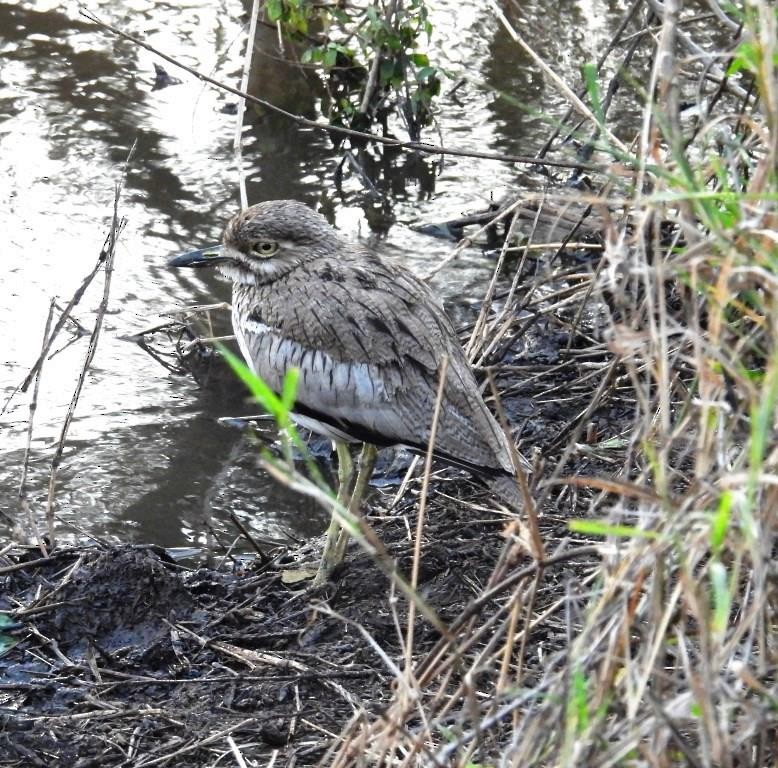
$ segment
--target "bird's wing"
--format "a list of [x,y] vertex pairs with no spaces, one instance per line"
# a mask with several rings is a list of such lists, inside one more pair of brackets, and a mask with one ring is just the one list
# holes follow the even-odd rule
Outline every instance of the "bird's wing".
[[428,444],[438,382],[438,370],[444,354],[448,357],[448,368],[435,446],[436,453],[452,462],[480,470],[512,471],[506,438],[485,405],[451,323],[427,286],[410,273],[362,252],[357,259],[313,260],[257,291],[242,291],[237,285],[233,299],[234,323],[244,356],[269,385],[279,391],[286,370],[293,366],[300,370],[296,409],[359,439],[382,444],[402,443],[423,451]]

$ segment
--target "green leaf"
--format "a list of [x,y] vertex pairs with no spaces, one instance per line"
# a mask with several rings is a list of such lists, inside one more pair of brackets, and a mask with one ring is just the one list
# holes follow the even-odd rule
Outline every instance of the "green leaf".
[[[752,405],[750,425],[751,429],[749,451],[750,464],[749,471],[749,482],[747,492],[747,499],[749,515],[756,507],[756,495],[759,484],[759,477],[763,470],[764,459],[770,439],[776,404],[778,400],[778,352],[773,354],[766,367],[766,376],[763,386],[762,397],[758,404]],[[756,534],[752,519],[747,529],[749,535]]]
[[330,45],[326,50],[323,57],[323,64],[326,69],[331,69],[336,65],[338,52],[336,47]]
[[386,43],[387,47],[394,52],[398,52],[404,49],[405,46],[402,37],[394,34],[392,34],[387,36]]
[[608,438],[594,445],[594,447],[601,450],[613,450],[622,449],[628,446],[630,441],[627,438],[617,437]]
[[295,402],[299,377],[299,369],[295,368],[291,368],[286,371],[283,383],[282,399],[282,404],[288,413],[292,411]]
[[576,669],[573,673],[572,680],[572,685],[570,706],[571,712],[575,716],[577,733],[583,733],[588,728],[589,722],[588,699],[588,687],[586,678],[584,674],[580,669]]
[[710,546],[714,555],[718,555],[725,541],[730,521],[733,502],[733,495],[731,490],[727,490],[720,496],[718,508],[715,513],[711,522],[710,541]]
[[280,430],[287,460],[291,462],[292,458],[289,443],[295,446],[302,455],[311,477],[319,487],[331,493],[328,487],[293,423],[291,411],[296,396],[297,384],[299,380],[299,369],[291,368],[286,371],[282,386],[282,397],[278,397],[268,385],[227,348],[220,344],[215,345],[227,362],[245,384],[253,396],[264,409],[273,416]]
[[395,66],[393,60],[382,60],[379,70],[379,80],[381,84],[387,84],[391,82],[395,72]]
[[279,424],[288,422],[288,411],[283,402],[262,379],[255,374],[235,355],[222,345],[218,345],[219,350],[229,365],[248,388],[251,393],[264,409],[273,416]]
[[760,50],[756,43],[749,41],[745,41],[737,48],[735,57],[729,67],[727,73],[729,75],[735,74],[743,69],[754,73],[758,72],[760,59]]
[[429,67],[429,58],[426,54],[420,53],[414,53],[409,56],[411,61],[415,66],[420,67]]
[[302,35],[306,35],[308,31],[308,21],[305,15],[295,11],[290,14],[289,24],[294,30],[296,32]]
[[614,525],[602,520],[572,520],[568,522],[568,526],[571,531],[578,533],[601,536],[615,536],[625,538],[640,538],[652,540],[658,540],[660,537],[657,532],[624,525]]
[[284,13],[283,0],[267,0],[265,5],[268,21],[274,23],[281,19]]
[[588,62],[583,65],[583,75],[592,110],[600,126],[604,125],[605,120],[598,80],[598,73],[595,64],[591,62]]

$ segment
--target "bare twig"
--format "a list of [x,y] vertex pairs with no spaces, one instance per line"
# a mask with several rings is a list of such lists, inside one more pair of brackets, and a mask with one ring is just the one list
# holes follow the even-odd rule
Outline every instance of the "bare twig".
[[[248,205],[248,200],[243,162],[242,148],[243,122],[245,110],[245,99],[239,98],[237,107],[235,133],[233,142],[236,167],[238,175],[238,184],[241,208],[246,209]],[[244,66],[240,87],[241,92],[247,92],[254,51],[260,0],[253,0],[251,10],[250,20],[247,38]]]
[[116,184],[115,188],[113,214],[110,230],[103,247],[94,272],[102,266],[104,273],[104,282],[102,299],[97,311],[85,359],[64,420],[59,439],[51,464],[47,502],[47,524],[51,545],[54,546],[55,539],[54,522],[54,510],[56,486],[59,468],[72,419],[90,367],[96,351],[102,325],[108,306],[116,245],[126,221],[119,217],[118,208],[123,182],[127,172],[127,167],[133,156],[135,144],[129,152],[121,178]]
[[105,22],[91,12],[82,9],[80,13],[96,25],[151,52],[192,75],[200,80],[288,118],[304,126],[348,136],[398,149],[425,154],[450,155],[512,163],[540,164],[554,167],[573,168],[594,171],[599,169],[595,166],[578,162],[499,153],[473,151],[450,147],[437,146],[419,142],[407,142],[346,128],[328,123],[324,124],[287,111],[263,99],[254,96],[220,82],[182,63],[134,36],[124,32]]
[[[45,557],[48,553],[32,514],[27,497],[27,490],[26,486],[33,432],[34,419],[37,408],[39,389],[43,368],[43,356],[35,374],[33,393],[30,403],[27,430],[27,439],[24,453],[22,471],[18,493],[21,509],[36,537],[41,552]],[[55,300],[52,297],[44,330],[42,346],[44,350],[48,343],[55,304]]]

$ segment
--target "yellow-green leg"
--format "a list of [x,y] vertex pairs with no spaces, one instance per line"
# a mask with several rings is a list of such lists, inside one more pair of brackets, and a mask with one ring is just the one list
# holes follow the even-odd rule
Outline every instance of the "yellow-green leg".
[[[337,517],[333,513],[326,533],[324,547],[318,570],[313,582],[314,587],[325,583],[338,561],[335,557],[336,549],[340,527]],[[337,498],[338,503],[347,507],[350,503],[354,466],[347,443],[336,441],[335,445],[338,461],[338,478],[339,484]]]
[[[355,516],[359,514],[359,508],[373,471],[377,453],[375,445],[365,443],[358,460],[356,480],[354,486],[353,493],[349,493],[350,489],[350,478],[344,483],[345,472],[341,473],[341,444],[337,445],[339,460],[339,480],[341,485],[338,495],[338,501],[347,506],[349,516]],[[341,527],[334,513],[326,534],[324,549],[318,571],[313,582],[313,586],[318,586],[326,582],[334,569],[343,559],[349,536],[347,531]],[[343,445],[343,449],[347,452],[347,448]],[[345,470],[345,460],[342,465]],[[349,477],[354,473],[348,472]]]
[[[373,473],[377,455],[377,449],[375,445],[365,443],[359,458],[357,475],[352,495],[348,507],[349,514],[353,516],[359,516],[361,503]],[[343,560],[349,539],[349,532],[342,528],[339,532],[335,552],[337,564]]]
[[335,443],[338,460],[338,479],[339,483],[337,499],[344,506],[348,505],[351,493],[351,487],[353,483],[353,463],[350,451],[347,444],[339,441]]

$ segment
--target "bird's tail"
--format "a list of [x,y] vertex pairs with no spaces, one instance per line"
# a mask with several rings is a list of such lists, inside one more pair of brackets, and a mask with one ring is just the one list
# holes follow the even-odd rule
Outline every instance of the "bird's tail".
[[524,508],[523,498],[517,478],[513,475],[505,474],[501,475],[488,477],[484,479],[490,490],[509,506],[516,511],[520,511]]

